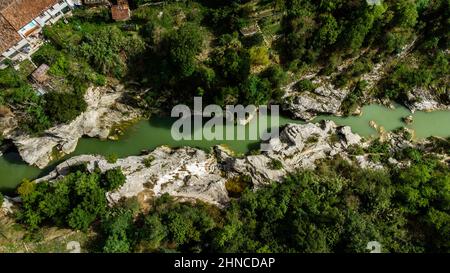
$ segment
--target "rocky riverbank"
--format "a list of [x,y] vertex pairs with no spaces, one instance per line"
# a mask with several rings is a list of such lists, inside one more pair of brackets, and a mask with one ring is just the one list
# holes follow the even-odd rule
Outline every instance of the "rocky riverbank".
[[84,136],[106,139],[114,132],[111,132],[114,127],[122,123],[132,121],[137,119],[142,115],[141,111],[119,102],[125,92],[124,87],[119,85],[115,87],[92,87],[87,90],[85,96],[85,100],[87,103],[87,110],[70,123],[56,126],[46,131],[40,136],[34,136],[26,135],[15,126],[13,121],[8,120],[9,128],[5,129],[3,133],[5,139],[11,140],[17,148],[23,160],[29,164],[42,168],[46,167],[52,160],[58,157],[72,153],[75,149],[80,138]]
[[[415,89],[410,91],[407,96],[407,101],[405,101],[405,105],[414,113],[416,111],[427,111],[446,110],[450,110],[450,105],[447,105],[439,101],[436,97],[436,93],[432,90],[420,88]],[[450,101],[450,90],[447,90],[446,94],[442,96],[447,96],[447,101]]]
[[331,76],[318,76],[315,74],[304,76],[302,79],[307,79],[312,81],[318,87],[311,91],[297,92],[295,89],[295,82],[285,87],[285,102],[283,105],[283,109],[291,113],[296,118],[304,120],[312,120],[317,114],[327,113],[336,115],[340,115],[342,114],[340,110],[342,103],[347,96],[350,90],[346,88],[336,88],[331,82]]
[[[37,183],[44,181],[57,181],[68,173],[73,166],[85,164],[90,172],[98,168],[101,172],[120,167],[126,178],[126,183],[116,191],[107,193],[107,198],[111,205],[116,203],[125,198],[136,197],[140,200],[145,201],[166,193],[181,200],[201,200],[221,207],[225,206],[230,200],[227,183],[241,177],[245,176],[250,178],[254,189],[276,182],[281,182],[286,175],[298,169],[314,169],[319,160],[331,159],[337,156],[362,168],[379,169],[384,168],[384,164],[392,164],[398,167],[407,166],[408,162],[400,162],[393,158],[394,153],[407,147],[417,147],[426,152],[429,140],[418,143],[413,143],[405,136],[407,132],[392,133],[381,130],[380,140],[388,144],[390,150],[388,162],[373,161],[369,153],[355,153],[355,149],[363,149],[371,146],[371,141],[365,140],[351,131],[350,127],[337,126],[333,121],[324,121],[317,124],[289,124],[282,129],[279,137],[273,137],[268,143],[273,149],[259,154],[240,157],[234,156],[232,152],[223,146],[217,146],[210,152],[188,147],[174,149],[163,146],[145,155],[126,157],[113,162],[102,156],[94,155],[87,155],[75,156],[60,164],[48,175],[36,180]],[[12,199],[6,199],[10,201],[4,203],[4,210],[11,211]],[[443,156],[444,161],[449,159],[449,154]]]
[[[297,80],[284,87],[285,94],[283,108],[286,111],[296,118],[308,121],[320,114],[331,114],[337,116],[343,115],[342,105],[346,98],[352,91],[354,87],[348,84],[343,87],[339,87],[335,85],[335,79],[360,57],[355,57],[344,61],[337,71],[328,76],[319,74],[319,68],[313,72],[301,77],[300,80],[309,80],[317,87],[309,91],[297,91],[295,87]],[[357,80],[365,82],[365,95],[360,102],[366,104],[376,102],[391,105],[391,101],[379,101],[373,98],[370,91],[376,87],[385,77],[390,72],[389,67],[407,57],[414,47],[416,40],[404,47],[402,51],[396,55],[373,65],[370,71],[359,76]],[[407,96],[402,103],[414,113],[416,111],[425,111],[450,110],[450,104],[441,101],[450,102],[450,91],[440,95],[438,91],[424,88],[415,88],[407,92]],[[360,114],[358,108],[353,114]]]
[[[316,160],[332,157],[338,155],[351,161],[349,151],[352,146],[364,146],[368,145],[359,135],[352,133],[350,127],[340,127],[330,121],[317,124],[289,125],[284,128],[279,137],[274,137],[269,142],[274,150],[260,154],[236,158],[225,147],[217,146],[209,153],[202,150],[187,147],[178,149],[172,149],[168,147],[160,147],[147,155],[126,157],[110,164],[103,156],[86,155],[73,157],[57,166],[53,172],[37,181],[48,181],[57,180],[68,172],[71,166],[86,164],[89,170],[99,169],[103,172],[120,166],[127,179],[125,185],[115,192],[108,193],[108,199],[112,204],[124,198],[139,196],[149,198],[166,193],[182,199],[197,199],[220,206],[224,205],[230,201],[226,188],[226,184],[230,179],[244,175],[251,177],[255,189],[274,181],[281,182],[283,177],[288,173],[300,168],[314,168]],[[382,166],[372,162],[365,155],[357,157],[356,164],[369,168],[382,168]],[[273,169],[270,164],[274,160],[280,161],[281,165],[280,169]]]

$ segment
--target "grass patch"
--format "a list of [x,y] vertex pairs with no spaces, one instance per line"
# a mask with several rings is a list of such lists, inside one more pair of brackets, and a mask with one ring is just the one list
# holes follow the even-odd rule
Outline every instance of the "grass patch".
[[232,178],[227,181],[225,185],[228,192],[229,196],[233,198],[239,198],[246,188],[251,188],[253,184],[252,181],[251,177],[247,175],[241,175]]

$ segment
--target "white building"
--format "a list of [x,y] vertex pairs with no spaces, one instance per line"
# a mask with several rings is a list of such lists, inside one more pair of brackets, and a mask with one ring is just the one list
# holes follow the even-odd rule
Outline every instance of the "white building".
[[20,61],[29,57],[33,52],[37,50],[42,43],[42,39],[40,39],[40,33],[43,26],[54,23],[58,20],[66,13],[70,11],[73,6],[80,4],[80,1],[74,0],[0,0],[0,64],[0,68],[4,68],[4,62],[7,58],[13,61]]

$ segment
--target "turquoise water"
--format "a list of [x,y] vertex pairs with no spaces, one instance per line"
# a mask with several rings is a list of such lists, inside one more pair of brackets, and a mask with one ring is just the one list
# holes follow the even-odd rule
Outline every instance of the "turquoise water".
[[[257,140],[210,141],[203,140],[199,141],[193,140],[175,141],[171,136],[171,129],[174,119],[162,117],[141,121],[129,128],[119,141],[103,141],[96,139],[84,138],[79,141],[76,151],[65,158],[77,155],[86,154],[115,155],[122,157],[139,154],[143,150],[151,150],[159,146],[164,145],[175,147],[189,146],[207,149],[219,144],[225,144],[238,153],[246,153],[258,144]],[[431,136],[450,137],[450,111],[438,111],[429,113],[423,112],[410,113],[408,109],[399,106],[395,109],[391,109],[378,105],[371,105],[363,107],[361,116],[345,117],[338,117],[325,115],[317,117],[314,121],[327,120],[333,120],[339,125],[350,125],[353,131],[365,137],[375,136],[377,132],[368,124],[372,120],[389,131],[405,126],[414,129],[419,139]],[[12,152],[0,157],[0,190],[7,191],[15,188],[24,178],[33,179],[46,174],[57,162],[55,162],[45,170],[26,165],[17,153]],[[300,121],[280,116],[280,126],[290,123],[303,123]],[[401,119],[411,114],[414,118],[413,124],[406,126]]]

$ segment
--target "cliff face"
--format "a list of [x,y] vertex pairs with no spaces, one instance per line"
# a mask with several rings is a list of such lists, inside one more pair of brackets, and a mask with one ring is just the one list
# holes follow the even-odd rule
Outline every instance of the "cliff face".
[[79,138],[86,136],[104,139],[108,137],[113,126],[124,122],[136,119],[141,115],[140,111],[119,102],[124,91],[123,87],[119,86],[114,89],[108,88],[89,88],[85,95],[85,99],[88,105],[87,110],[70,123],[59,125],[49,129],[41,137],[34,137],[26,135],[14,128],[8,130],[4,133],[4,137],[13,141],[24,161],[31,165],[34,165],[40,168],[45,168],[56,155],[64,155],[69,154],[75,150]]

